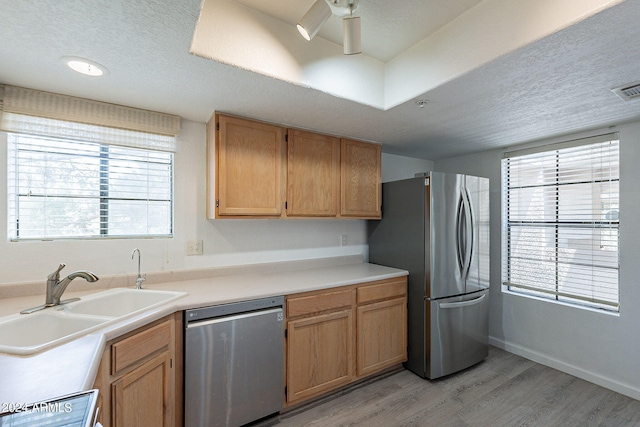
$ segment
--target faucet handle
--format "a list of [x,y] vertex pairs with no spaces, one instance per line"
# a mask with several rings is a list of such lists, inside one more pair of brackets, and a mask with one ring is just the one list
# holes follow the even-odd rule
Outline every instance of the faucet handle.
[[138,275],[137,279],[136,280],[136,289],[142,289],[142,284],[145,280],[146,282],[146,274],[142,274],[144,275]]
[[64,263],[60,263],[59,267],[53,272],[48,275],[48,280],[54,280],[58,281],[60,276],[60,271],[67,265]]

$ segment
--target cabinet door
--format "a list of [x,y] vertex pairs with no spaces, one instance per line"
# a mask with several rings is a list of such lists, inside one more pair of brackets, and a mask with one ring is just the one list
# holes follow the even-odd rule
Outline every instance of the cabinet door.
[[280,216],[283,210],[285,183],[285,148],[284,129],[280,127],[238,118],[219,115],[217,121],[219,128],[216,133],[217,147],[216,181],[217,195],[217,216]]
[[178,312],[129,333],[108,343],[101,360],[94,386],[100,390],[100,403],[99,420],[105,427],[114,426],[143,426],[152,425],[167,426],[182,425],[182,313]]
[[341,139],[341,206],[340,215],[346,217],[381,218],[381,145],[367,143],[345,139]]
[[357,371],[358,376],[368,375],[407,360],[407,299],[403,297],[371,304],[364,305],[357,308],[358,339],[357,350]]
[[352,309],[288,322],[287,355],[287,402],[293,402],[315,396],[352,381],[354,377],[353,336],[354,327]]
[[117,427],[125,427],[129,426],[144,427],[173,426],[172,412],[165,409],[170,407],[170,352],[165,352],[158,355],[134,370],[112,383],[112,426]]
[[334,137],[296,130],[289,130],[287,165],[287,216],[337,216],[337,211],[340,173],[339,166],[340,144],[339,139]]

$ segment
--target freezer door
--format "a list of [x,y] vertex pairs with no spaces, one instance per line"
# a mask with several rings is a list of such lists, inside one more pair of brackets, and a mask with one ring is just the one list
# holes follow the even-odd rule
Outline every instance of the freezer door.
[[432,299],[464,294],[468,292],[465,287],[465,280],[467,276],[471,246],[465,246],[467,231],[471,229],[469,222],[471,217],[465,214],[467,205],[464,192],[464,175],[431,172],[429,186],[429,217],[426,221],[429,225],[430,251],[430,273],[426,289],[426,297]]
[[469,249],[468,267],[465,273],[466,277],[466,292],[469,293],[488,288],[489,286],[489,235],[490,231],[489,216],[489,201],[490,197],[489,182],[489,178],[484,178],[472,176],[464,176],[464,196],[466,199],[470,228],[466,230]]
[[433,379],[448,375],[469,367],[483,360],[488,354],[488,289],[472,294],[432,301],[426,300],[427,320],[427,329],[430,335],[427,342],[429,359],[426,364],[427,371],[424,375],[428,378]]

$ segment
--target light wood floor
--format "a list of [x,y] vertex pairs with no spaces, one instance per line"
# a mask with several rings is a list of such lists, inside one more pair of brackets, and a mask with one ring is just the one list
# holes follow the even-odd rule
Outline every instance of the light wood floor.
[[640,401],[636,400],[496,348],[491,346],[489,356],[483,363],[459,373],[439,380],[430,381],[422,379],[408,371],[402,371],[350,391],[340,396],[299,412],[282,415],[271,424],[280,427],[300,427],[304,426],[323,427],[352,426],[381,427],[406,426],[473,427],[526,426],[562,427],[573,426],[640,426]]

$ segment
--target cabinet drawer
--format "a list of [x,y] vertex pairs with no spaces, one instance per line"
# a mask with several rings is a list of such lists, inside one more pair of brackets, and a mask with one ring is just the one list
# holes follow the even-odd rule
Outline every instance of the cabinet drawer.
[[353,301],[353,293],[351,289],[323,293],[322,294],[291,298],[287,300],[287,317],[289,318],[343,308],[351,306]]
[[375,301],[405,296],[407,292],[406,276],[401,278],[392,279],[381,281],[374,284],[364,286],[357,288],[357,304],[363,304]]
[[161,349],[165,348],[169,348],[171,337],[171,322],[169,320],[113,344],[111,348],[111,369],[113,375],[117,374],[123,370],[135,365]]

